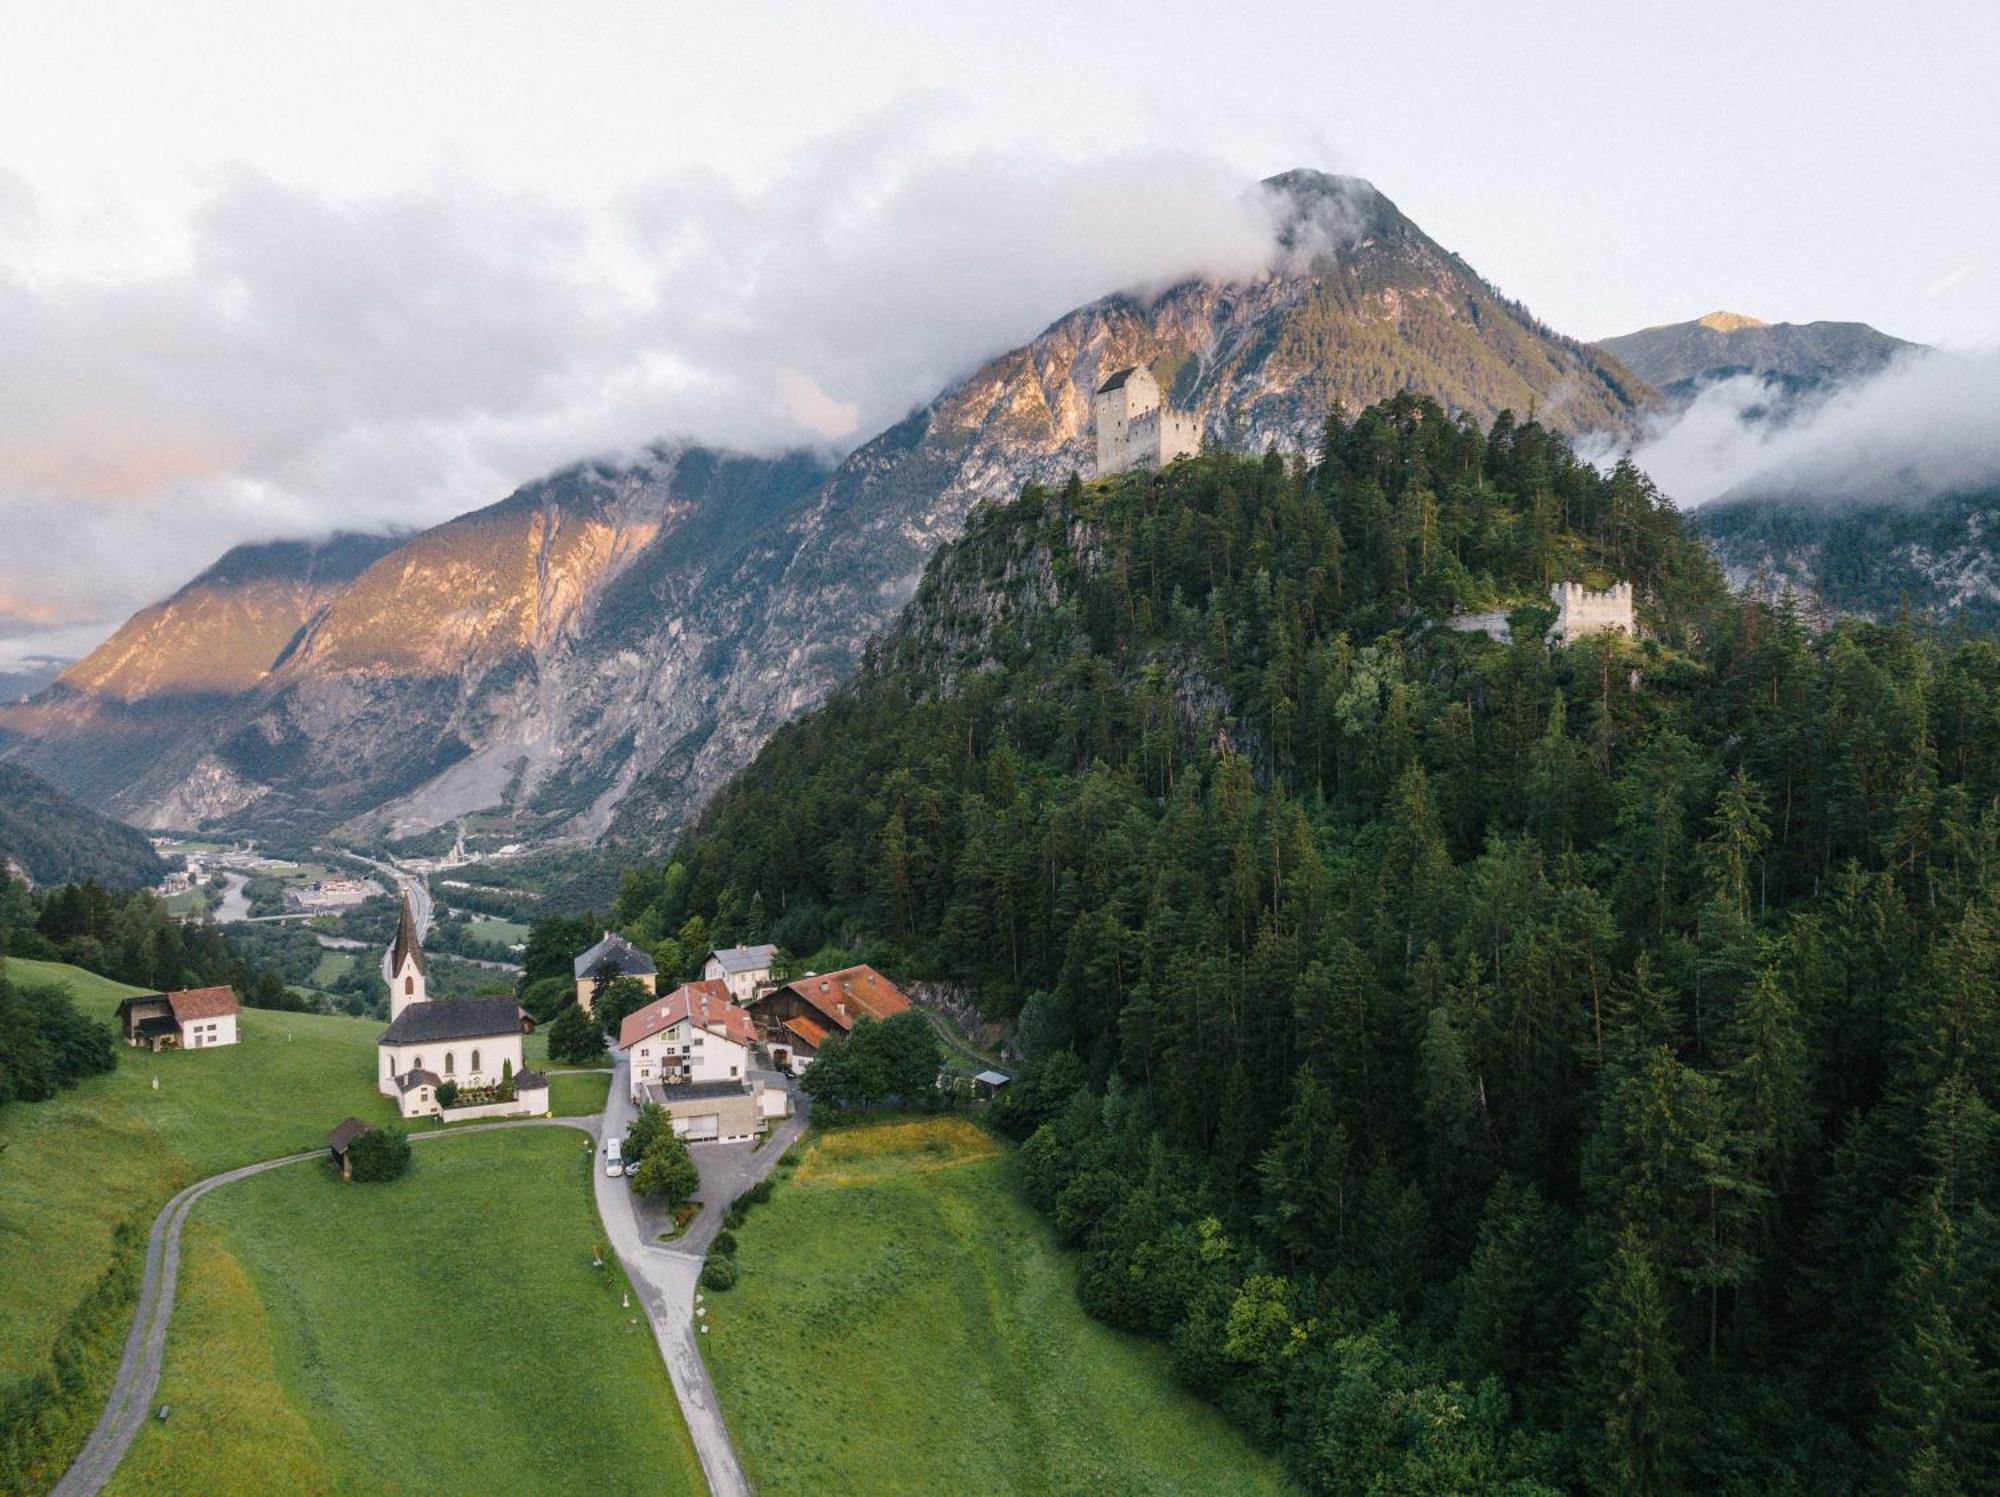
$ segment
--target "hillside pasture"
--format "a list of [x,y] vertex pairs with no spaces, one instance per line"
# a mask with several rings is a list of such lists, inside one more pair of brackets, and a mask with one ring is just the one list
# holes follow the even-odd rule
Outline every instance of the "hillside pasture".
[[410,1176],[388,1185],[345,1185],[317,1162],[271,1172],[212,1193],[195,1212],[186,1240],[180,1310],[170,1335],[158,1400],[176,1411],[168,1423],[148,1422],[107,1491],[117,1497],[198,1492],[217,1497],[271,1493],[535,1493],[682,1494],[705,1488],[651,1333],[622,1302],[628,1286],[616,1266],[592,1267],[601,1235],[589,1189],[589,1140],[567,1129],[499,1131],[419,1144]]
[[1170,1382],[1163,1350],[1088,1320],[1076,1300],[1074,1262],[1008,1183],[1003,1146],[962,1118],[890,1119],[815,1135],[798,1166],[737,1233],[742,1277],[735,1290],[707,1296],[711,1334],[701,1339],[749,1475],[760,1493],[884,1497],[954,1491],[1042,1494],[1274,1494],[1294,1491],[1277,1465],[1246,1443],[1218,1412]]

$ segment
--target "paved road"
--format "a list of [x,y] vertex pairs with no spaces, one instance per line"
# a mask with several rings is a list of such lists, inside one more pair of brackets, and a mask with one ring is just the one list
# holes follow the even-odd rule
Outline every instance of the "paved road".
[[[694,1301],[701,1264],[730,1202],[764,1176],[805,1127],[804,1111],[785,1122],[758,1151],[747,1144],[701,1144],[690,1150],[701,1172],[703,1209],[684,1234],[671,1245],[648,1241],[627,1181],[606,1176],[600,1164],[594,1168],[599,1214],[646,1310],[713,1497],[750,1497],[752,1490],[728,1432],[711,1377],[698,1348]],[[624,1055],[617,1056],[600,1137],[623,1136],[633,1116]]]
[[[703,1210],[672,1246],[646,1241],[637,1206],[625,1179],[608,1177],[595,1157],[592,1168],[599,1218],[647,1313],[709,1485],[714,1497],[750,1497],[752,1492],[728,1432],[709,1373],[696,1344],[694,1300],[701,1263],[729,1203],[766,1174],[805,1127],[804,1111],[785,1122],[759,1151],[746,1144],[703,1144],[692,1149],[702,1177]],[[112,1475],[147,1417],[159,1385],[167,1330],[175,1307],[182,1229],[194,1205],[211,1190],[268,1171],[324,1156],[319,1149],[258,1162],[212,1176],[184,1188],[161,1209],[151,1229],[140,1290],[125,1348],[107,1405],[85,1445],[49,1497],[95,1497]],[[572,1126],[596,1137],[623,1136],[633,1114],[622,1055],[613,1069],[606,1109],[600,1117],[507,1119],[410,1134],[413,1143],[511,1127]]]
[[[150,1412],[160,1379],[166,1333],[174,1311],[181,1249],[181,1230],[193,1206],[211,1190],[267,1171],[324,1156],[324,1150],[317,1149],[247,1165],[206,1178],[182,1190],[160,1211],[151,1230],[138,1302],[118,1373],[105,1409],[82,1450],[49,1497],[94,1497],[110,1478]],[[511,1119],[410,1135],[416,1141],[514,1127],[559,1125],[579,1128],[595,1135],[596,1118]]]

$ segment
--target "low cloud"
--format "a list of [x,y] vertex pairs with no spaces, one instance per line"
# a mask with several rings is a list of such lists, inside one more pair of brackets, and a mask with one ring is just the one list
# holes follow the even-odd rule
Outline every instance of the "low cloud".
[[1656,420],[1630,455],[1684,509],[1735,495],[1811,499],[1827,502],[1902,502],[2000,485],[2000,349],[1909,354],[1877,374],[1785,412],[1762,382],[1746,375],[1706,387],[1685,411]]
[[1266,206],[1220,163],[1188,155],[1142,154],[1079,162],[1018,154],[952,152],[936,144],[919,107],[816,145],[759,188],[698,176],[650,184],[588,213],[454,179],[391,198],[341,202],[245,172],[221,180],[188,223],[184,257],[143,275],[63,274],[51,222],[20,184],[0,174],[0,526],[0,614],[101,633],[241,540],[436,523],[566,462],[679,435],[756,450],[852,445],[1073,306],[1116,290],[1160,288],[1193,273],[1247,278],[1269,260],[1273,234]]

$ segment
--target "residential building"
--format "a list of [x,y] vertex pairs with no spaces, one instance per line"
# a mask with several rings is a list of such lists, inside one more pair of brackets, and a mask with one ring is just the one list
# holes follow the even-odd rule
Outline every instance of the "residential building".
[[620,977],[630,977],[642,982],[649,993],[656,992],[657,967],[648,954],[621,936],[605,930],[601,940],[576,958],[573,965],[577,1002],[588,1012],[592,1011],[596,996],[610,982]]
[[717,949],[709,952],[704,965],[703,979],[725,982],[735,1002],[742,1004],[750,1002],[761,988],[770,983],[778,949],[773,943]]
[[864,964],[824,974],[810,974],[760,994],[750,1007],[759,1032],[767,1044],[774,1064],[795,1074],[803,1071],[830,1032],[846,1033],[861,1016],[879,1021],[911,1007],[909,999],[872,967]]
[[750,1048],[757,1035],[749,1013],[730,1001],[730,991],[722,981],[706,980],[685,984],[624,1018],[617,1043],[628,1057],[630,1091],[635,1102],[646,1100],[646,1087],[742,1083],[752,1070]]
[[215,987],[136,996],[120,1001],[117,1012],[126,1043],[158,1052],[167,1049],[202,1049],[237,1044],[241,1004],[232,987]]

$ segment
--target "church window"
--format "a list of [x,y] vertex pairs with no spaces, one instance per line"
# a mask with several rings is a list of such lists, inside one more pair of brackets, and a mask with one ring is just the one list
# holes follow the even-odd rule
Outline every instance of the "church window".
[[481,1069],[481,1054],[476,1048],[472,1053],[471,1058],[471,1072],[477,1075]]
[[414,975],[406,975],[404,979],[404,991],[406,995],[413,995],[414,991]]
[[455,1054],[452,1052],[447,1052],[444,1065],[444,1071],[447,1076],[455,1075]]

